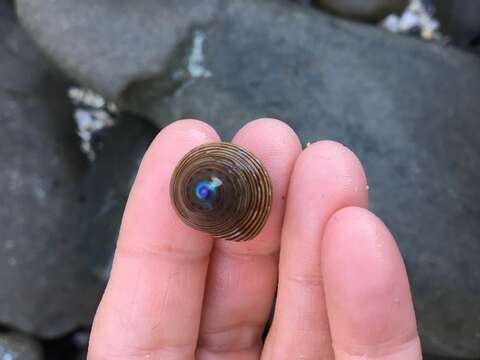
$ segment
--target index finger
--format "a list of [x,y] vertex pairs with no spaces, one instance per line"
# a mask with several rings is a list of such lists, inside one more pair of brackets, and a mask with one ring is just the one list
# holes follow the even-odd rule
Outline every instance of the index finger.
[[197,340],[206,275],[212,243],[210,236],[192,229],[181,222],[171,205],[169,195],[170,177],[176,165],[183,155],[195,146],[220,139],[215,131],[206,124],[196,120],[182,120],[169,125],[157,136],[144,157],[126,206],[109,282],[95,318],[89,350],[89,359],[121,358],[126,359],[147,356],[151,359],[162,359],[193,358]]

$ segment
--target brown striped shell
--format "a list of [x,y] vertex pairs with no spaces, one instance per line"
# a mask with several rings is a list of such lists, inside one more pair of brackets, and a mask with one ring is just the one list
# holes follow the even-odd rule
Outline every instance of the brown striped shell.
[[170,184],[170,194],[172,203],[177,213],[184,222],[195,229],[211,234],[215,238],[236,241],[249,240],[256,236],[264,226],[271,209],[272,197],[271,180],[264,166],[252,153],[237,145],[225,142],[218,142],[201,145],[193,149],[184,156],[175,169]]

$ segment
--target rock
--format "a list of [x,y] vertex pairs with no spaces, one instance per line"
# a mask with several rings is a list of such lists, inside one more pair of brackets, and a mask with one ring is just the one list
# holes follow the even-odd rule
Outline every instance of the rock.
[[[386,222],[397,237],[409,271],[424,350],[435,355],[471,358],[480,357],[480,270],[477,265],[480,252],[478,221],[480,195],[477,186],[480,180],[477,124],[480,112],[480,64],[478,59],[455,49],[390,34],[380,30],[331,18],[286,1],[234,1],[218,3],[213,1],[160,3],[152,0],[132,3],[63,0],[52,1],[17,0],[17,8],[24,24],[47,54],[77,79],[112,97],[120,93],[121,107],[154,119],[160,127],[178,118],[195,117],[207,120],[227,139],[245,122],[256,117],[271,116],[285,120],[297,131],[304,142],[327,138],[341,141],[353,149],[364,163],[369,177],[372,207]],[[117,227],[107,229],[102,219],[97,226],[112,235]],[[98,269],[103,269],[105,261],[100,260]],[[118,216],[118,202],[113,211]]]
[[207,120],[228,140],[247,120],[265,116],[276,117],[285,120],[297,131],[304,143],[328,138],[340,141],[353,149],[364,163],[370,184],[372,208],[385,220],[397,238],[408,267],[425,351],[439,355],[471,358],[480,357],[480,268],[477,263],[480,256],[478,217],[480,213],[480,142],[478,138],[478,120],[480,116],[480,62],[477,57],[450,47],[427,43],[409,37],[390,34],[379,29],[338,20],[290,3],[265,1],[231,1],[216,22],[209,27],[192,29],[189,41],[179,45],[164,74],[132,83],[122,95],[121,106],[155,120],[160,127],[175,119],[192,117]]
[[476,0],[465,0],[461,1],[447,0],[436,0],[434,3],[436,10],[436,14],[441,24],[441,30],[453,39],[454,43],[463,46],[469,46],[478,45],[480,42],[480,2]]
[[361,1],[355,0],[314,0],[315,4],[333,14],[358,20],[377,22],[381,20],[390,14],[401,12],[408,4],[409,0],[365,0]]
[[44,358],[47,360],[63,360],[67,359],[72,360],[86,360],[86,356],[88,344],[89,332],[87,329],[78,329],[77,331],[64,335],[61,337],[42,342],[44,353]]
[[0,359],[5,360],[39,360],[43,359],[41,348],[39,344],[33,339],[27,336],[21,334],[15,333],[0,333]]
[[137,116],[123,113],[117,120],[117,125],[97,133],[95,137],[95,143],[97,158],[82,181],[81,188],[82,197],[86,200],[82,218],[90,218],[90,222],[85,222],[82,231],[83,241],[85,245],[83,254],[93,270],[100,278],[107,279],[110,271],[111,262],[125,204],[142,158],[149,145],[159,130],[149,122]]
[[192,25],[206,25],[214,19],[222,1],[218,0],[199,1],[195,0],[175,1],[139,0],[134,3],[127,1],[106,0],[102,1],[90,0],[79,1],[73,0],[45,0],[40,2],[33,0],[18,0],[16,4],[19,17],[34,39],[58,66],[79,82],[96,90],[108,97],[114,97],[133,79],[145,77],[163,72],[169,57],[175,47],[187,34]]
[[[85,352],[87,351],[83,352],[77,355],[74,359],[77,360],[87,360],[87,352]],[[425,359],[428,360],[430,359]],[[434,360],[433,358],[432,360]]]
[[79,259],[78,250],[81,246],[80,223],[87,220],[79,218],[81,204],[78,192],[78,180],[86,170],[86,162],[80,152],[72,118],[72,111],[66,95],[67,81],[51,68],[16,22],[13,7],[3,0],[0,4],[0,132],[0,189],[0,282],[0,324],[5,324],[42,337],[55,337],[91,321],[102,290],[103,285]]

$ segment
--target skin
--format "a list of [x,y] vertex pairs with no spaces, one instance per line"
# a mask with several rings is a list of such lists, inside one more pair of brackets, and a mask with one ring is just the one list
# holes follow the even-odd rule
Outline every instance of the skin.
[[[366,179],[361,163],[350,150],[337,142],[321,141],[310,145],[303,152],[295,132],[283,122],[273,119],[258,119],[244,126],[231,141],[250,150],[262,161],[271,176],[273,188],[272,212],[262,232],[252,241],[238,243],[216,240],[183,224],[171,207],[168,190],[171,174],[181,157],[195,146],[220,139],[210,126],[197,120],[183,120],[173,123],[161,131],[145,154],[125,210],[110,279],[95,318],[88,354],[88,360],[129,359],[253,359],[420,360],[421,353],[408,280],[403,261],[394,239],[381,220],[367,210],[368,194]],[[275,296],[276,306],[272,325],[264,344],[262,335]]]

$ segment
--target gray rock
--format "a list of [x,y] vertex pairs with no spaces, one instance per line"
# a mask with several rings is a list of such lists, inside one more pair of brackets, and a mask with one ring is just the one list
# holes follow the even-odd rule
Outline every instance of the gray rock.
[[145,77],[162,72],[170,54],[180,40],[184,38],[193,24],[204,25],[213,20],[221,0],[196,1],[198,0],[169,1],[141,0],[133,2],[126,0],[85,0],[81,1],[71,0],[46,0],[42,1],[28,0],[18,0],[16,4],[19,17],[34,39],[58,66],[79,82],[94,89],[109,97],[115,97],[132,79]]
[[389,14],[401,12],[408,4],[409,0],[364,0],[360,1],[356,0],[314,0],[315,4],[333,14],[358,20],[369,21],[380,21]]
[[51,68],[16,22],[13,9],[7,2],[1,1],[0,7],[0,114],[0,223],[0,322],[43,337],[53,337],[69,331],[78,326],[90,322],[102,289],[86,265],[79,260],[78,249],[81,245],[79,234],[80,224],[86,220],[79,217],[81,204],[78,198],[78,179],[85,170],[85,161],[80,153],[69,104],[66,95],[67,82]]
[[[87,351],[83,352],[77,355],[74,359],[77,360],[87,360],[87,352],[85,352]],[[432,359],[430,360],[435,360],[436,359]],[[430,359],[427,359],[425,360],[429,360]]]
[[[88,343],[89,343],[90,332],[85,330],[81,330],[79,331],[73,335],[73,342],[75,346],[76,352],[75,350],[75,354],[73,357],[74,360],[87,360]],[[436,359],[426,359],[429,360],[438,360]]]
[[0,359],[5,360],[39,360],[43,359],[41,348],[39,344],[33,339],[27,336],[21,334],[15,333],[6,333],[4,334],[0,333]]
[[304,143],[328,138],[340,141],[353,149],[364,163],[370,184],[372,208],[384,219],[396,235],[408,266],[425,351],[439,355],[473,358],[480,356],[480,250],[478,221],[480,212],[480,146],[478,126],[480,115],[480,62],[478,58],[455,49],[385,32],[379,29],[334,19],[290,3],[265,1],[231,1],[216,22],[207,27],[192,29],[189,40],[179,44],[164,74],[131,84],[122,97],[123,106],[156,120],[161,127],[178,118],[199,118],[213,124],[227,140],[248,120],[264,116],[276,117],[285,120],[297,131]]
[[44,50],[72,76],[110,96],[121,93],[122,107],[155,119],[160,127],[177,118],[196,117],[209,121],[228,139],[248,119],[263,116],[278,117],[288,122],[299,134],[304,142],[325,138],[339,140],[352,148],[364,162],[370,182],[372,207],[389,225],[397,237],[409,270],[420,329],[425,350],[438,355],[472,358],[480,357],[480,273],[477,264],[480,253],[478,222],[480,196],[477,186],[480,179],[477,121],[480,114],[480,64],[478,59],[456,50],[386,33],[374,28],[347,23],[286,2],[233,0],[220,6],[214,1],[158,3],[153,0],[131,3],[109,0],[99,4],[91,0],[80,2],[72,0],[35,2],[31,0],[17,0],[18,11],[24,24]]
[[477,46],[480,41],[480,2],[476,0],[465,0],[461,1],[447,0],[436,0],[434,3],[436,10],[436,14],[441,24],[441,30],[446,34],[452,38],[455,43],[461,46],[473,46],[475,41]]
[[131,114],[121,114],[117,121],[117,125],[106,129],[96,134],[94,143],[96,148],[97,158],[82,181],[81,188],[82,197],[85,201],[82,218],[87,218],[91,220],[83,224],[82,233],[84,247],[82,253],[97,276],[106,280],[109,274],[117,237],[125,204],[142,158],[149,145],[159,130],[149,122]]

